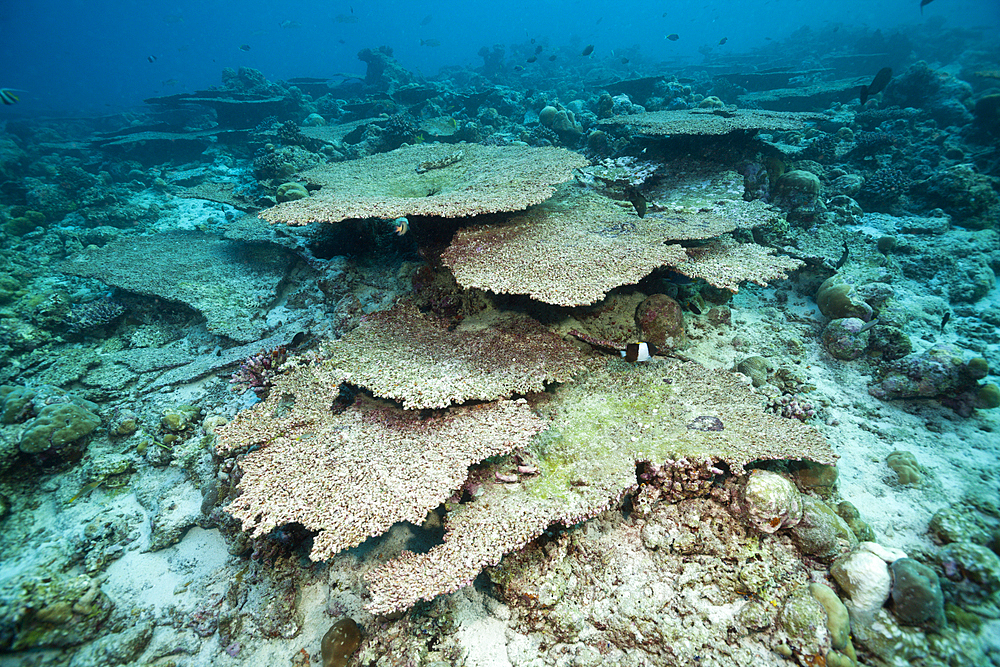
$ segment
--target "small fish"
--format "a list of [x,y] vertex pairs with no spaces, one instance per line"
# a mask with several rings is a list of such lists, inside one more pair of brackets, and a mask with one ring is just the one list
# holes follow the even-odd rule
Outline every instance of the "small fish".
[[555,61],[556,59],[556,55],[552,55],[547,59],[551,62]]
[[631,343],[627,344],[626,349],[620,352],[621,356],[628,362],[633,363],[647,361],[652,359],[652,355],[656,353],[655,346],[645,342],[639,343]]
[[871,329],[879,323],[879,318],[876,317],[868,322],[858,329],[857,333],[861,333],[867,331]]
[[728,40],[728,38],[727,37],[723,37],[718,43],[719,46],[726,44],[726,43]]
[[590,44],[584,48],[584,49],[580,55],[585,57],[591,55],[594,51],[594,45]]
[[647,200],[643,195],[633,188],[629,194],[629,199],[633,206],[639,218],[644,218],[647,211]]
[[517,72],[520,72],[524,70],[524,67],[520,65],[516,65],[512,68]]
[[408,218],[401,216],[392,221],[392,223],[395,233],[400,236],[404,235],[408,231],[409,227]]
[[844,250],[840,258],[835,265],[835,269],[839,269],[843,267],[849,259],[850,253],[847,241],[845,240],[843,244]]
[[662,15],[663,18],[667,17],[668,13],[669,12],[664,12]]
[[945,327],[949,321],[951,316],[951,312],[949,311],[944,314],[944,315],[941,321],[940,329],[943,333]]
[[[535,55],[536,55],[540,54],[543,50],[544,49],[543,45],[537,45],[535,49]],[[532,39],[532,43],[534,43],[535,39]]]
[[166,86],[175,86],[180,82],[176,79],[169,79],[161,81],[161,85]]
[[148,62],[152,63],[157,60],[157,56],[153,55],[148,55],[147,58]]
[[537,61],[537,57],[535,56],[531,56],[525,61],[528,63],[534,63]]
[[863,106],[869,98],[869,97],[884,90],[891,79],[892,75],[892,69],[888,67],[884,67],[878,72],[869,86],[861,86],[859,97]]
[[87,495],[104,483],[106,478],[103,476],[96,480],[92,481],[81,488],[68,502],[71,503],[79,498]]
[[929,4],[934,0],[921,0],[920,7],[921,15],[923,12],[923,7],[928,4]]
[[238,46],[239,50],[240,50],[245,52],[250,50],[251,47],[247,44],[242,44]]
[[[433,18],[433,16],[429,14],[422,19],[419,25],[421,26],[425,26],[432,22]],[[352,8],[352,12],[353,14],[353,10]]]
[[535,38],[531,38],[530,41],[531,44],[535,44],[536,43],[536,39]]
[[679,40],[679,35],[676,33],[671,33],[664,38],[667,39],[671,41],[675,41]]
[[13,105],[19,101],[19,96],[15,95],[10,89],[0,89],[0,101],[5,105]]
[[[296,29],[302,27],[302,24],[296,21],[292,20],[285,20],[279,24],[282,29]],[[340,18],[338,15],[338,19]]]
[[623,64],[627,64],[630,62],[628,58],[626,57],[622,57],[621,59],[621,63]]
[[423,46],[432,47],[436,47],[440,46],[441,42],[436,39],[420,39],[420,45]]

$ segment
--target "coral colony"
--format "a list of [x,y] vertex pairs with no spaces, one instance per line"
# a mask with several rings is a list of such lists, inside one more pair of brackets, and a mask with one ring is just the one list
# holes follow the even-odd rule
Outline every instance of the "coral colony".
[[[700,64],[540,34],[480,49],[481,61],[424,77],[386,45],[358,52],[359,75],[272,81],[253,67],[225,68],[219,87],[152,96],[143,112],[69,121],[11,116],[0,139],[0,522],[0,651],[19,664],[63,665],[669,665],[996,665],[1000,590],[997,409],[1000,132],[995,46],[937,22],[895,36],[842,24],[731,57],[737,35],[713,37]],[[421,12],[419,52],[450,49],[433,14]],[[369,9],[356,5],[332,19],[337,29],[361,30]],[[656,49],[680,48],[692,40],[670,23]],[[283,37],[308,39],[308,25],[289,19],[274,25]],[[254,58],[266,48],[241,34],[232,57]],[[28,107],[31,93],[18,91],[4,109]],[[144,67],[170,67],[167,53],[142,59]]]

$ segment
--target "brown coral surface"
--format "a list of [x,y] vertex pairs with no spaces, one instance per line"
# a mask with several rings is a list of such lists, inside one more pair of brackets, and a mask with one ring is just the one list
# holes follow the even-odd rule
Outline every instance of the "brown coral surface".
[[259,214],[264,220],[300,225],[315,221],[337,222],[350,218],[374,218],[393,219],[400,216],[418,216],[462,217],[502,211],[518,211],[545,200],[554,193],[555,186],[570,179],[574,169],[589,164],[582,155],[562,148],[517,146],[488,146],[476,144],[419,144],[351,161],[323,165],[302,173],[300,177],[319,190],[311,197],[281,204]]

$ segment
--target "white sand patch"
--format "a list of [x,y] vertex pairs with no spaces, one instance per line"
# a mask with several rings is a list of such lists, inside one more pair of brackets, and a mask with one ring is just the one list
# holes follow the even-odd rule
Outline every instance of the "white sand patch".
[[102,589],[119,606],[154,610],[158,614],[170,606],[191,600],[204,599],[213,591],[223,592],[228,584],[229,575],[219,575],[218,571],[226,566],[232,557],[228,554],[226,543],[218,531],[192,527],[179,543],[157,552],[147,553],[131,551],[109,566]]
[[454,596],[455,621],[460,626],[454,636],[463,649],[464,664],[468,667],[510,667],[511,663],[507,653],[507,638],[506,633],[507,625],[504,621],[489,613],[485,606],[484,596],[470,585]]

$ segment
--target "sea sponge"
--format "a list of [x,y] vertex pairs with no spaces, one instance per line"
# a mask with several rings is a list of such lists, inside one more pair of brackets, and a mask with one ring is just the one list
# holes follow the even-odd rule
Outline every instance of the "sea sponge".
[[361,641],[360,629],[356,622],[349,617],[345,617],[334,624],[321,640],[321,647],[322,667],[343,667],[347,665],[350,658],[357,649]]
[[803,509],[803,498],[794,484],[784,477],[776,473],[759,469],[751,471],[742,491],[740,499],[741,509],[745,519],[753,526],[763,533],[773,533],[783,528],[793,527],[801,521]]
[[981,409],[992,409],[1000,407],[1000,387],[992,383],[988,383],[979,387],[975,402],[975,407]]
[[294,182],[287,182],[282,184],[277,188],[276,199],[279,203],[303,199],[309,196],[308,190],[302,184]]
[[919,562],[909,558],[901,558],[893,562],[890,567],[893,577],[892,597],[894,614],[901,625],[916,626],[926,626],[930,628],[939,628],[945,626],[945,619],[943,603],[943,595],[938,577],[933,569]]
[[937,553],[936,558],[944,574],[941,584],[944,594],[948,601],[964,607],[975,605],[988,604],[996,592],[1000,590],[1000,557],[987,547],[969,542],[955,542],[945,546]]
[[974,357],[965,363],[964,374],[971,380],[978,380],[986,377],[989,373],[989,366],[987,360],[982,357]]
[[735,366],[734,370],[750,378],[754,387],[760,387],[767,384],[768,377],[773,369],[770,363],[764,357],[758,356],[753,356],[745,359],[740,362]]
[[889,598],[891,591],[891,575],[885,561],[866,549],[859,549],[837,559],[831,568],[831,573],[838,584],[850,598],[846,605],[857,621],[869,622]]
[[811,172],[804,170],[794,170],[783,174],[777,179],[774,189],[776,196],[787,197],[794,195],[800,195],[807,198],[814,199],[819,195],[821,188],[821,184],[819,178]]
[[869,333],[865,328],[865,324],[861,319],[853,317],[833,319],[822,332],[822,342],[825,349],[834,357],[841,360],[850,361],[857,359],[863,354],[868,344]]
[[665,294],[654,294],[643,301],[637,308],[635,314],[635,322],[645,341],[654,345],[658,350],[677,349],[685,347],[687,340],[682,309],[678,302]]
[[835,511],[822,501],[804,494],[801,498],[802,504],[802,520],[790,530],[793,540],[803,553],[820,558],[829,558],[835,556],[856,546],[858,541],[846,523]]

